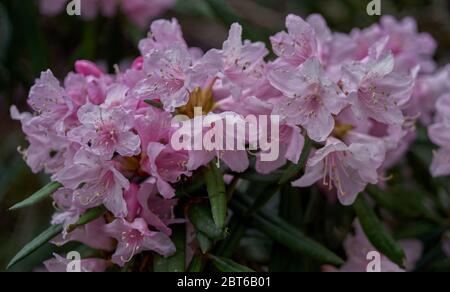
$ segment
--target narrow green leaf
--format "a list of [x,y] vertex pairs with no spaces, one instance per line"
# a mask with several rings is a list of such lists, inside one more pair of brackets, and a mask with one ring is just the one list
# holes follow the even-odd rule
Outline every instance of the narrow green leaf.
[[159,255],[155,256],[154,263],[154,272],[185,272],[186,266],[185,257],[186,259],[186,233],[185,226],[180,226],[173,228],[173,234],[172,239],[176,247],[176,253],[169,257],[165,258]]
[[200,232],[198,232],[197,235],[197,240],[199,244],[201,250],[203,254],[205,254],[209,252],[212,249],[213,245],[213,241],[207,236]]
[[[292,251],[296,252],[317,260],[322,263],[330,264],[340,266],[345,262],[340,257],[319,243],[307,237],[299,230],[282,219],[262,211],[260,211],[249,216],[249,222],[254,227],[263,232],[276,242],[286,247]],[[247,207],[236,200],[231,205],[232,209],[242,215],[245,215]]]
[[424,218],[438,224],[446,224],[445,219],[441,218],[437,213],[428,208],[427,199],[421,190],[415,189],[406,189],[402,187],[394,187],[384,191],[376,186],[372,185],[367,187],[366,191],[379,205],[395,214],[403,217],[416,219],[419,218]]
[[148,100],[144,100],[144,102],[156,108],[160,109],[164,108],[163,107],[162,103],[147,99]]
[[230,259],[219,257],[213,256],[215,255],[211,255],[209,256],[213,264],[219,271],[224,272],[254,272],[254,270],[239,264],[235,262]]
[[189,218],[192,223],[196,229],[205,235],[212,239],[222,239],[224,236],[224,230],[217,227],[213,220],[210,208],[205,205],[200,205],[192,205],[189,209]]
[[307,162],[310,153],[312,149],[313,143],[311,139],[307,136],[306,135],[305,140],[304,147],[301,154],[299,162],[296,164],[291,164],[286,170],[279,181],[280,186],[290,182],[298,176],[300,172],[305,166]]
[[13,206],[8,210],[12,211],[31,206],[40,202],[50,196],[57,190],[63,186],[60,183],[56,182],[51,182],[40,190],[28,198],[21,202]]
[[205,171],[205,179],[208,193],[211,205],[211,209],[214,222],[220,229],[224,229],[227,215],[227,201],[225,184],[223,178],[223,173],[218,168],[211,164]]
[[397,264],[402,268],[404,268],[405,253],[401,247],[385,229],[372,208],[368,204],[366,200],[363,195],[359,195],[358,198],[354,204],[354,208],[358,218],[365,233],[369,240],[379,251],[385,255],[392,261]]
[[[53,225],[25,246],[11,261],[8,265],[7,269],[13,266],[31,254],[43,245],[54,238],[63,231],[63,225]],[[89,223],[103,215],[107,210],[102,206],[95,208],[89,210],[80,218],[78,222],[68,227],[68,232],[71,232],[77,228],[85,225]]]
[[91,222],[100,217],[107,212],[104,206],[100,206],[89,210],[79,219],[77,223],[74,224],[69,226],[67,230],[69,233],[73,231],[79,227],[83,226]]
[[191,273],[202,272],[204,265],[203,260],[201,256],[194,256],[187,270],[187,272]]
[[61,233],[63,229],[63,225],[53,225],[38,236],[29,243],[20,251],[16,255],[10,262],[6,268],[9,269],[16,264],[34,252],[40,247],[57,236],[57,235]]

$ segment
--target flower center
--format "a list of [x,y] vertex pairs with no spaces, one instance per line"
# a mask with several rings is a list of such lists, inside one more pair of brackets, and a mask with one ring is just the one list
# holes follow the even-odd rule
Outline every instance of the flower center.
[[337,138],[341,140],[344,139],[347,134],[351,131],[355,129],[355,126],[348,124],[338,124],[338,122],[333,130],[332,135]]
[[195,115],[195,108],[201,108],[204,116],[215,109],[215,105],[212,88],[216,80],[215,78],[206,89],[204,89],[197,87],[194,91],[190,93],[189,100],[187,104],[177,109],[177,114],[185,115],[192,119]]
[[132,246],[136,246],[136,248],[143,239],[143,235],[137,230],[133,229],[132,230],[126,231],[122,233],[122,241],[126,243],[127,245]]
[[108,147],[108,146],[115,145],[117,142],[117,131],[113,125],[108,124],[104,124],[97,128],[97,132],[99,136],[100,140],[100,143]]

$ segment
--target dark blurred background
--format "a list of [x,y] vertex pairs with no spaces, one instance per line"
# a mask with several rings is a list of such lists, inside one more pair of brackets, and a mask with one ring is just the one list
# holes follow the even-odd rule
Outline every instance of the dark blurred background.
[[[48,178],[42,174],[38,175],[32,174],[18,153],[18,146],[26,147],[26,142],[21,132],[19,123],[11,121],[8,110],[13,103],[23,110],[27,110],[26,101],[28,90],[41,71],[50,68],[60,80],[72,69],[73,62],[78,59],[88,59],[98,61],[111,71],[115,64],[129,61],[138,55],[137,42],[145,36],[146,32],[130,22],[125,16],[120,14],[113,18],[99,17],[91,22],[64,14],[54,17],[45,17],[40,14],[36,0],[0,0],[0,219],[0,270],[2,270],[14,254],[26,243],[47,227],[52,213],[52,207],[49,200],[37,206],[13,213],[7,211],[10,206],[31,194],[47,182]],[[368,16],[365,9],[370,0],[227,0],[179,0],[176,6],[160,17],[167,18],[176,17],[182,26],[186,39],[190,45],[207,49],[221,46],[227,35],[229,25],[236,21],[244,26],[246,39],[268,41],[269,36],[283,29],[285,16],[290,13],[306,16],[312,13],[321,13],[334,31],[348,32],[355,27],[363,28],[378,21],[378,17]],[[430,32],[438,42],[439,48],[436,57],[440,65],[450,62],[450,0],[382,0],[382,13],[400,18],[411,16],[417,20],[421,31]],[[16,271],[28,271],[50,256],[50,247],[44,247],[27,260],[15,267]]]

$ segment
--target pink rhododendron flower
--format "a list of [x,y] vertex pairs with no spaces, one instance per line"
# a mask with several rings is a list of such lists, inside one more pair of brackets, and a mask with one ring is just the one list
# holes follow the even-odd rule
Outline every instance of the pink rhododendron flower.
[[295,67],[302,64],[308,59],[315,56],[317,57],[318,51],[316,36],[314,28],[304,21],[301,17],[291,14],[286,19],[287,32],[281,32],[272,37],[271,40],[274,52],[282,59],[280,60]]
[[175,247],[168,236],[163,233],[149,231],[147,224],[144,219],[138,218],[134,222],[130,223],[123,219],[118,219],[105,227],[106,232],[112,237],[114,237],[118,242],[118,246],[116,252],[112,257],[112,261],[120,266],[124,266],[128,262],[137,254],[141,253],[143,251],[154,251],[164,256],[171,256],[175,251]]
[[51,223],[54,225],[62,224],[64,228],[62,235],[62,237],[57,239],[57,241],[64,241],[67,236],[67,230],[69,226],[75,224],[86,210],[85,207],[75,200],[73,190],[66,188],[61,188],[53,194],[54,205],[57,210],[55,214],[53,215]]
[[[279,128],[279,137],[272,136],[270,121],[268,120],[266,125],[267,129],[267,140],[270,140],[273,145],[279,145],[279,149],[278,158],[272,161],[264,161],[261,156],[261,152],[256,154],[256,159],[255,170],[260,173],[267,174],[284,166],[288,160],[294,163],[298,163],[304,144],[304,137],[299,127],[290,124],[285,121],[280,123]],[[273,111],[274,105],[270,102],[260,99],[255,96],[246,96],[237,101],[232,98],[220,101],[220,109],[231,112],[232,111],[245,117],[251,115],[257,116],[262,115],[270,116]],[[249,144],[258,145],[258,141],[252,141],[248,136]],[[262,151],[266,156],[268,151]],[[257,127],[260,127],[259,122]]]
[[[163,51],[172,46],[177,45],[185,49],[189,50],[189,48],[185,40],[184,41],[183,33],[179,24],[176,19],[172,19],[171,21],[167,20],[157,20],[152,23],[150,27],[149,37],[146,38],[140,41],[139,46],[140,51],[143,57],[155,51]],[[144,60],[142,57],[142,65]]]
[[30,145],[22,153],[28,165],[35,174],[43,170],[44,170],[48,173],[52,173],[60,169],[64,164],[65,159],[63,154],[67,151],[68,145],[66,140],[59,136],[56,130],[48,130],[45,120],[46,119],[39,116],[35,117],[28,113],[20,114],[16,107],[11,107],[11,115],[13,119],[21,121],[23,132],[27,135],[27,139]]
[[259,154],[257,157],[257,160],[255,166],[256,171],[263,174],[268,174],[284,166],[289,161],[295,164],[298,163],[304,144],[304,138],[299,128],[294,126],[284,125],[280,129],[281,133],[280,134],[279,143],[280,147],[279,152],[278,159],[274,161],[264,161]]
[[163,51],[155,50],[145,56],[144,63],[144,70],[149,77],[139,82],[133,90],[133,95],[140,99],[160,100],[163,104],[166,111],[172,112],[177,108],[187,104],[190,93],[198,87],[205,87],[209,79],[213,78],[218,70],[212,63],[219,62],[218,56],[213,52],[202,57],[201,59],[194,62],[190,53],[186,48],[175,44]]
[[345,205],[352,205],[358,194],[363,191],[368,183],[375,184],[378,182],[378,175],[377,171],[383,162],[385,153],[383,143],[375,138],[359,135],[355,140],[355,142],[348,145],[341,141],[335,138],[329,138],[324,148],[317,150],[313,156],[309,159],[304,176],[293,183],[294,186],[301,187],[307,187],[321,180],[323,184],[331,189],[334,186],[337,192],[337,196],[340,202]]
[[415,83],[414,72],[411,77],[394,73],[394,57],[389,54],[378,60],[369,60],[366,64],[362,63],[354,63],[345,67],[345,78],[349,85],[346,90],[350,92],[350,98],[353,109],[358,117],[371,118],[382,123],[398,125],[404,123],[404,116],[401,107],[405,105],[410,99],[412,95]]
[[156,185],[162,196],[168,199],[174,198],[175,190],[171,187],[170,183],[175,183],[180,181],[182,175],[190,175],[189,171],[187,170],[188,156],[187,152],[174,151],[171,147],[158,143],[149,143],[147,151],[148,159],[144,162],[143,169],[149,173],[156,181]]
[[[213,159],[222,160],[232,171],[243,172],[249,167],[249,161],[245,147],[245,137],[242,126],[245,128],[246,124],[242,117],[232,112],[224,112],[220,114],[210,114],[206,116],[195,117],[194,119],[182,123],[182,127],[180,131],[182,137],[187,141],[194,142],[187,145],[189,148],[189,159],[186,166],[190,170],[196,170],[202,166],[209,164]],[[202,149],[196,149],[195,141],[200,141],[204,144],[198,146]],[[227,145],[233,145],[232,149],[227,149]],[[241,141],[238,140],[238,137],[242,137]],[[195,127],[199,124],[204,126]],[[206,146],[203,142],[207,141]]]
[[35,84],[30,91],[28,102],[32,109],[42,117],[41,123],[45,124],[50,123],[53,125],[56,124],[56,130],[61,131],[65,131],[65,120],[73,113],[74,107],[73,102],[50,70],[42,73],[39,79],[37,79]]
[[294,71],[285,67],[278,68],[269,74],[269,79],[272,85],[284,94],[285,98],[276,105],[274,113],[279,115],[289,123],[303,126],[312,139],[319,142],[325,141],[332,131],[335,125],[333,114],[336,115],[347,105],[338,86],[326,78],[320,63],[316,58],[308,59]]
[[437,71],[433,74],[427,75],[422,75],[418,76],[416,87],[411,101],[405,110],[409,116],[419,116],[421,122],[425,125],[430,125],[433,121],[433,116],[436,112],[435,105],[438,99],[450,91],[450,66],[446,66],[446,67]]
[[222,51],[218,52],[221,54],[223,63],[222,66],[220,79],[222,82],[222,86],[228,89],[233,97],[240,98],[242,94],[243,89],[252,85],[260,79],[264,77],[265,71],[265,65],[264,57],[269,53],[268,51],[263,43],[252,43],[248,41],[242,41],[242,27],[235,22],[231,27],[229,34],[229,38],[224,42]]
[[172,224],[181,223],[185,221],[182,219],[176,219],[174,213],[174,207],[178,204],[178,199],[165,199],[158,194],[157,189],[155,185],[151,179],[150,180],[142,184],[137,194],[138,201],[141,208],[139,213],[141,217],[145,219],[147,223],[155,228],[160,231],[170,236],[172,233],[171,229],[168,226]]
[[115,152],[123,156],[134,156],[140,153],[140,139],[138,135],[134,134],[131,130],[134,124],[134,117],[129,115],[123,110],[119,108],[110,110],[106,109],[90,104],[86,104],[78,110],[78,117],[82,125],[74,129],[68,134],[71,139],[82,144],[84,148],[94,153],[107,159],[111,159]]
[[117,216],[122,217],[127,216],[127,207],[123,195],[124,190],[128,190],[130,183],[114,166],[112,162],[102,162],[99,157],[91,154],[85,151],[79,151],[74,158],[73,164],[62,169],[53,176],[54,180],[59,182],[67,188],[72,189],[75,202],[86,209],[95,207],[103,204],[112,212]]
[[433,59],[433,55],[436,49],[436,43],[432,37],[426,33],[419,33],[416,22],[411,18],[405,18],[400,21],[395,20],[392,16],[383,16],[379,24],[376,24],[362,31],[356,30],[352,33],[353,40],[357,40],[359,54],[361,59],[365,57],[374,41],[388,37],[387,49],[393,53],[395,57],[395,63],[396,70],[407,71],[412,69],[419,64],[424,72],[431,72],[435,66]]

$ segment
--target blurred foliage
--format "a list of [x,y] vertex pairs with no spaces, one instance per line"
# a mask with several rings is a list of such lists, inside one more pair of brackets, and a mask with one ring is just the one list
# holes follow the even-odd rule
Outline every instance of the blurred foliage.
[[[0,134],[2,138],[0,142],[0,271],[18,250],[18,249],[47,227],[53,210],[48,200],[36,207],[10,213],[5,210],[46,184],[49,180],[45,176],[32,174],[16,150],[18,145],[26,146],[19,124],[9,119],[9,107],[14,103],[22,110],[26,109],[27,91],[42,70],[51,68],[58,77],[65,76],[76,59],[99,60],[109,71],[122,62],[129,62],[138,54],[137,42],[147,34],[131,23],[122,15],[109,19],[100,17],[96,20],[87,22],[64,14],[51,18],[41,16],[34,0],[0,0]],[[268,37],[284,28],[284,18],[289,12],[305,16],[317,12],[324,16],[333,30],[347,32],[356,27],[365,27],[377,21],[379,17],[371,17],[366,14],[366,6],[369,1],[345,0],[179,0],[176,6],[161,17],[177,17],[181,24],[189,45],[203,48],[220,47],[232,22],[238,21],[244,26],[245,38],[268,41]],[[269,203],[269,207],[280,206],[280,217],[343,255],[339,245],[349,230],[354,214],[351,209],[328,203],[323,195],[315,192],[306,195],[290,188],[284,190]],[[232,229],[238,231],[234,246],[219,247],[218,254],[233,255],[236,260],[241,260],[240,254],[245,254],[253,263],[244,263],[257,270],[261,268],[254,263],[266,264],[271,259],[270,271],[307,271],[320,269],[315,263],[301,258],[270,240],[267,236],[255,230],[232,225]],[[420,30],[431,33],[440,44],[436,57],[440,64],[450,62],[450,0],[382,0],[383,14],[390,14],[400,18],[411,15],[418,21]],[[449,189],[449,183],[445,180],[433,180],[428,173],[430,143],[418,140],[410,152],[404,166],[409,166],[415,176],[421,178],[412,189],[428,191],[439,195],[427,195],[426,199],[434,203],[442,216],[448,215],[448,196],[447,205],[436,190]],[[418,213],[394,213],[410,219],[414,215],[415,221],[403,221],[398,238],[416,236],[424,240],[427,252],[419,265],[419,270],[436,269],[443,255],[437,245],[443,232],[442,227],[425,218],[417,219]],[[14,268],[19,271],[28,271],[50,256],[51,250],[48,245]],[[265,190],[266,185],[258,182],[248,186],[255,195]],[[328,220],[314,220],[314,218],[328,218]],[[420,200],[424,200],[423,196],[417,195]],[[384,202],[387,210],[389,202]],[[399,222],[392,218],[393,223]]]

